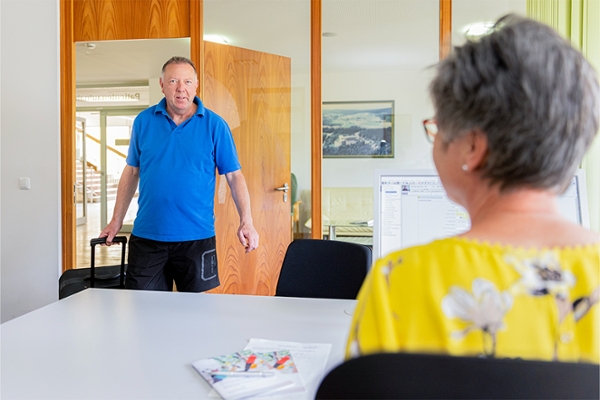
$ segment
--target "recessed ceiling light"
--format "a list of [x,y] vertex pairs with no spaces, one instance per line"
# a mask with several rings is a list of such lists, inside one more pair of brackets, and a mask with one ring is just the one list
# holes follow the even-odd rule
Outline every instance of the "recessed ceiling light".
[[337,36],[337,33],[333,32],[323,32],[322,35],[324,37],[332,37]]
[[229,42],[225,37],[219,34],[205,34],[203,38],[205,42],[206,41],[215,42],[215,43],[228,44]]

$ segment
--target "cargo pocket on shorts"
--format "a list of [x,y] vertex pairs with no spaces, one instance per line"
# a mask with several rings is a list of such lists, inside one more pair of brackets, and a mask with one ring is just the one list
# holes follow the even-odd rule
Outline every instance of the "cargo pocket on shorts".
[[211,250],[207,251],[202,254],[202,264],[201,279],[204,281],[208,281],[214,279],[218,274],[218,268],[217,264],[216,249]]

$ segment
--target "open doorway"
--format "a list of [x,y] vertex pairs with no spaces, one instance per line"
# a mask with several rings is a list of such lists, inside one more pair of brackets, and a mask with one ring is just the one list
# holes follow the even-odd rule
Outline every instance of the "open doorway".
[[[77,214],[75,268],[86,268],[90,266],[90,239],[97,237],[112,217],[115,203],[118,183],[125,164],[133,122],[138,113],[159,101],[162,97],[158,80],[163,62],[174,55],[190,56],[190,38],[176,39],[161,39],[88,42],[76,44],[76,110],[75,207]],[[112,265],[120,263],[120,247],[115,246],[96,248],[96,265]],[[129,237],[137,211],[137,194],[131,203],[120,234]]]
[[[88,243],[90,239],[95,238],[111,219],[116,199],[117,189],[121,173],[125,165],[134,117],[145,108],[107,109],[77,111],[78,132],[76,166],[76,185],[75,203],[78,214],[77,223],[77,235],[78,247],[82,250],[77,252],[77,268],[90,266]],[[127,235],[131,232],[137,209],[137,190],[127,213],[121,233]],[[120,252],[113,249],[101,249],[102,264],[107,265],[120,262]]]

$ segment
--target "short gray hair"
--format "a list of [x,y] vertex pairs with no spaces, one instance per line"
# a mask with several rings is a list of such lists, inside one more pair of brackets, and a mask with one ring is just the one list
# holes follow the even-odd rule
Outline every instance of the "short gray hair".
[[161,73],[161,77],[164,77],[164,73],[168,65],[173,64],[188,64],[194,69],[194,73],[195,73],[197,77],[197,71],[195,66],[193,62],[189,59],[185,57],[181,56],[174,56],[165,62],[165,63],[162,68]]
[[488,153],[480,171],[490,184],[499,184],[501,191],[522,187],[564,190],[596,134],[599,126],[600,91],[595,72],[582,55],[550,27],[535,21],[514,15],[508,15],[497,21],[493,32],[477,41],[470,41],[460,47],[456,47],[450,56],[438,64],[436,76],[429,87],[434,104],[441,137],[446,144],[473,129],[480,129],[488,138]]

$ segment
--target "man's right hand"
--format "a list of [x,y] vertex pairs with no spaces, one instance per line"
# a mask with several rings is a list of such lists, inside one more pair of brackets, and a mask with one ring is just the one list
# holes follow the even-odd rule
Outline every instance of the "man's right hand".
[[[102,231],[99,235],[98,237],[101,238],[106,237],[106,246],[110,246],[115,243],[111,242],[114,238],[119,232],[122,226],[122,224],[117,221],[113,220],[111,220],[111,221]],[[119,244],[118,242],[115,244]]]

